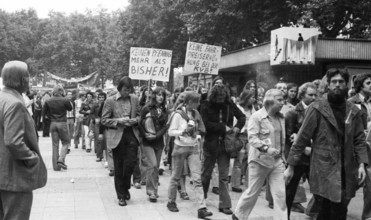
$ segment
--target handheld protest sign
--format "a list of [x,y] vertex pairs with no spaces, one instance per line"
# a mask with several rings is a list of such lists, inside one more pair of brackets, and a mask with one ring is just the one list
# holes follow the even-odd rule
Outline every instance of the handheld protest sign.
[[217,75],[219,70],[219,63],[220,63],[222,47],[192,42],[189,41],[187,44],[187,50],[186,54],[185,63],[182,75],[201,74],[206,74]]
[[142,80],[149,80],[162,81],[169,82],[171,64],[172,52],[171,50],[166,50],[150,48],[131,47],[130,52],[130,58],[129,77],[133,79]]

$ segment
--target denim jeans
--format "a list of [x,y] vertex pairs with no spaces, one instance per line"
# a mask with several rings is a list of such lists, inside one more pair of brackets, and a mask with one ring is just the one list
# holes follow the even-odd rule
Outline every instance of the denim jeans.
[[230,155],[224,151],[209,151],[206,149],[204,149],[204,162],[202,174],[202,182],[204,189],[205,198],[207,198],[207,193],[209,189],[210,183],[211,178],[215,164],[216,163],[218,164],[219,182],[219,208],[231,208],[232,204],[231,203],[231,199],[229,193],[228,175],[229,171]]
[[145,171],[146,177],[146,189],[147,195],[153,195],[151,194],[157,195],[158,190],[159,172],[159,167],[161,160],[162,148],[157,148],[159,149],[149,146],[143,146],[142,150],[147,162],[146,173]]
[[274,210],[276,214],[274,215],[274,219],[285,220],[288,218],[287,214],[285,188],[285,184],[284,180],[283,175],[285,168],[282,160],[277,158],[275,165],[271,168],[263,166],[258,163],[254,162],[249,162],[249,186],[244,192],[241,196],[237,204],[235,211],[235,215],[240,219],[248,219],[249,216],[256,203],[265,180],[268,180],[271,189],[274,202]]
[[200,151],[199,146],[179,146],[174,144],[172,155],[172,174],[169,188],[168,192],[169,202],[175,202],[177,194],[177,190],[179,182],[183,172],[184,166],[184,161],[186,160],[189,166],[191,177],[193,183],[192,186],[198,201],[199,208],[206,208],[206,201],[204,197],[203,187],[201,180],[201,167],[202,165],[200,155]]
[[74,123],[75,119],[73,118],[67,118],[67,125],[69,137],[71,140],[74,136]]
[[[51,122],[50,130],[51,134],[53,150],[52,148],[52,155],[53,169],[56,170],[60,169],[58,165],[57,166],[57,162],[65,162],[65,158],[67,153],[68,148],[70,145],[71,140],[69,138],[67,126],[67,122]],[[60,139],[62,143],[62,147],[60,153],[59,150],[59,143]]]
[[231,171],[231,186],[236,188],[240,188],[241,184],[241,170],[242,160],[245,153],[245,152],[246,151],[242,150],[237,154],[237,158],[231,159],[232,170]]
[[80,136],[82,140],[82,146],[86,147],[85,146],[85,133],[82,122],[84,121],[80,118],[76,118],[76,120],[74,130],[74,143],[76,147],[80,142],[79,141]]

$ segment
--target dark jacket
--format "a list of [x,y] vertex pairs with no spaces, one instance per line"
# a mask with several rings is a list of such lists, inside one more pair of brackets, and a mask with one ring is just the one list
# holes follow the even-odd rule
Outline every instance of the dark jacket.
[[[94,104],[94,102],[93,101],[89,102],[86,99],[85,102],[82,103],[79,113],[84,115],[83,118],[83,125],[90,126],[91,120],[93,119],[92,112]],[[89,113],[87,112],[90,111]]]
[[34,122],[26,108],[22,97],[16,90],[5,88],[0,93],[0,177],[0,190],[19,192],[29,192],[35,189],[45,186],[47,179],[47,171],[39,149],[37,135]]
[[66,118],[67,111],[71,111],[73,108],[71,101],[64,97],[57,97],[53,96],[53,97],[46,101],[43,107],[43,115],[47,115],[49,119],[53,122],[67,122],[67,116]]
[[[140,116],[141,116],[140,126],[139,126],[141,133],[143,137],[142,142],[143,140],[143,146],[151,146],[157,148],[163,148],[164,146],[164,141],[163,137],[168,128],[167,124],[168,116],[166,109],[163,109],[161,115],[158,115],[158,113],[156,110],[156,106],[150,105],[145,105],[141,110]],[[156,139],[154,140],[147,140],[144,136],[145,132],[143,127],[142,126],[142,120],[146,118],[145,117],[149,112],[153,120],[155,129],[156,129]]]
[[[299,130],[301,127],[304,120],[305,112],[305,110],[302,102],[299,102],[295,107],[294,109],[287,112],[285,116],[285,120],[286,138],[285,150],[284,152],[286,160],[287,158],[292,145],[292,143],[290,139],[291,135],[295,133],[298,134]],[[309,165],[309,156],[302,154],[301,160],[299,162],[300,165]]]
[[[344,142],[344,146],[338,146],[341,142],[338,138],[342,132],[339,128],[331,108],[326,97],[321,100],[317,101],[310,105],[306,112],[306,115],[302,126],[299,131],[297,139],[291,148],[287,162],[294,166],[299,164],[305,147],[310,145],[313,140],[310,164],[310,176],[309,181],[312,193],[323,197],[335,202],[340,202],[342,194],[342,167],[345,171],[345,197],[350,198],[355,197],[355,193],[358,188],[358,169],[360,163],[368,164],[367,149],[367,145],[365,141],[365,136],[362,124],[362,113],[355,105],[347,101],[346,104],[346,112]],[[343,165],[342,162],[342,151],[344,156]]]
[[[219,143],[219,137],[224,138],[226,133],[226,125],[231,128],[233,127],[233,122],[234,116],[237,120],[236,128],[242,129],[246,121],[246,117],[236,105],[232,102],[226,102],[222,104],[218,104],[206,101],[201,104],[201,109],[200,107],[202,119],[206,128],[206,132],[204,146],[205,150],[217,152],[221,151],[225,151],[224,145]],[[222,123],[219,122],[219,111],[222,110]],[[227,118],[227,112],[229,112],[229,116]]]
[[[368,137],[367,135],[366,137],[366,141],[370,143],[370,131],[368,131],[368,123],[370,119],[371,115],[368,115],[368,113],[365,101],[363,100],[361,100],[361,98],[359,94],[356,94],[356,95],[348,99],[348,101],[352,102],[354,104],[359,108],[361,108],[363,125],[365,131],[367,131]],[[371,162],[371,147],[369,144],[367,150],[368,154],[369,162]]]

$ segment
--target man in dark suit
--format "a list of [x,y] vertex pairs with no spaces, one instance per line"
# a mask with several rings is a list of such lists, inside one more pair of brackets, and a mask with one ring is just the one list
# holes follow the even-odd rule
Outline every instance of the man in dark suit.
[[27,64],[19,61],[10,61],[4,65],[1,74],[5,88],[0,93],[0,219],[29,219],[30,215],[33,197],[32,190],[45,186],[47,179],[47,171],[39,150],[38,139],[34,122],[26,108],[21,94],[29,89],[29,74]]
[[126,200],[130,200],[130,195],[129,190],[131,186],[131,179],[136,163],[138,147],[140,142],[138,124],[140,117],[140,109],[138,97],[133,94],[133,85],[129,77],[126,76],[121,78],[117,86],[118,94],[108,98],[104,104],[102,115],[102,124],[107,127],[106,136],[107,144],[107,148],[111,148],[113,153],[114,169],[114,177],[115,187],[120,206],[127,206]]

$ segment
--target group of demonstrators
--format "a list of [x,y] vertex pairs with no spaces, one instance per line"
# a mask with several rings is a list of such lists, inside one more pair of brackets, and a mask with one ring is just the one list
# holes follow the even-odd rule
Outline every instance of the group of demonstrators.
[[[137,93],[130,78],[126,76],[118,81],[117,92],[107,95],[102,90],[84,92],[66,91],[59,85],[55,86],[50,97],[37,97],[31,102],[36,128],[40,128],[41,117],[44,129],[43,136],[48,136],[50,130],[53,148],[53,167],[54,171],[67,170],[65,159],[70,150],[72,139],[75,148],[79,148],[81,139],[81,148],[89,153],[93,147],[98,163],[105,159],[110,176],[114,176],[114,184],[119,206],[126,206],[131,197],[130,190],[131,186],[138,188],[145,184],[149,202],[158,202],[159,176],[163,173],[162,161],[168,165],[171,175],[167,196],[168,200],[167,207],[171,212],[179,212],[176,201],[178,191],[181,199],[190,200],[186,190],[186,180],[188,176],[198,207],[197,218],[206,218],[213,214],[206,208],[209,190],[219,195],[219,211],[231,216],[233,220],[244,220],[248,218],[255,205],[262,188],[266,188],[267,205],[275,210],[274,219],[290,219],[290,211],[302,212],[318,220],[342,220],[347,218],[347,206],[359,188],[364,187],[364,207],[361,219],[371,219],[371,171],[368,165],[371,158],[369,143],[371,122],[371,75],[363,74],[357,76],[354,82],[355,96],[348,97],[349,74],[344,69],[329,69],[319,86],[318,81],[305,83],[299,87],[293,83],[278,82],[274,88],[266,90],[253,80],[247,81],[239,97],[221,76],[214,78],[210,89],[201,87],[197,90],[177,88],[172,95],[162,87],[150,88],[144,87]],[[30,190],[40,187],[44,184],[46,173],[38,147],[23,146],[12,131],[21,123],[14,114],[22,114],[27,126],[30,118],[18,109],[15,113],[1,112],[0,117],[5,124],[1,127],[9,136],[2,136],[1,140],[10,149],[16,145],[22,146],[25,152],[11,150],[1,154],[1,161],[9,154],[16,159],[26,160],[26,166],[40,166],[39,170],[45,172]],[[16,106],[22,104],[26,111],[28,100],[23,97],[22,102],[11,103],[10,96],[20,97],[27,89],[12,86],[10,72],[22,75],[27,68],[21,63],[9,63],[3,69],[5,88],[0,99],[0,106]],[[230,134],[242,143],[242,148],[231,153],[226,143]],[[303,183],[307,179],[313,196],[305,209],[300,203],[307,201]],[[17,191],[2,177],[0,183],[0,196],[4,191]],[[233,212],[230,190],[242,194]],[[30,199],[29,193],[23,198]],[[59,140],[63,146],[59,150]]]

